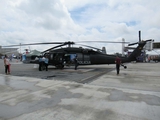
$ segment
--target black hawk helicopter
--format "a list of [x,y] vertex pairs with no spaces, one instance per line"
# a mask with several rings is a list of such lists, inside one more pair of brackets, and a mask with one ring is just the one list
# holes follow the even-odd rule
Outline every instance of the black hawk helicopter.
[[[56,67],[61,69],[68,65],[74,64],[73,59],[74,61],[75,56],[77,56],[78,61],[78,65],[91,65],[110,64],[115,64],[115,61],[116,55],[109,55],[105,53],[100,49],[93,47],[85,45],[82,45],[89,48],[76,47],[72,47],[75,43],[76,42],[72,42],[68,41],[69,42],[52,42],[40,43],[22,44],[21,45],[22,46],[28,45],[32,45],[51,44],[58,44],[58,45],[46,50],[42,52],[42,56],[48,56],[49,60],[49,61],[48,65],[52,65]],[[152,41],[150,40],[146,40],[144,41],[140,41],[136,43],[130,44],[128,46],[139,44],[138,45],[132,53],[127,57],[120,57],[122,65],[124,68],[128,68],[122,63],[132,62],[130,61],[136,61],[136,59],[141,53],[141,51],[145,45],[147,41]],[[31,60],[30,63],[38,64],[39,62],[38,58],[37,60]],[[10,46],[2,46],[5,47],[9,47],[20,46],[20,45],[12,45]],[[63,48],[62,47],[62,46],[68,46]],[[118,43],[122,43],[123,42],[118,42]],[[101,42],[103,41],[99,41],[97,42]],[[113,42],[112,42],[109,43],[115,43]],[[44,67],[43,65],[42,67]]]

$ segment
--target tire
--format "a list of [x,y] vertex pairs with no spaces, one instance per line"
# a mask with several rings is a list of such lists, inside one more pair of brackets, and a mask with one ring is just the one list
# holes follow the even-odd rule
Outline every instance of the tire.
[[41,70],[44,71],[45,69],[45,65],[43,63],[41,66]]
[[63,69],[64,67],[64,65],[61,64],[54,66],[58,69]]

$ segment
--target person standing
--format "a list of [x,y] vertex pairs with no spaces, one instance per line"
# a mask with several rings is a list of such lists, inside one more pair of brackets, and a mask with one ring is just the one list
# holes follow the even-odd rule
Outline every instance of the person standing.
[[77,70],[78,63],[77,54],[74,59],[75,66],[75,70]]
[[49,59],[48,61],[48,56],[45,56],[44,62],[46,70],[47,72],[48,70],[48,63]]
[[4,60],[5,72],[5,74],[10,74],[10,63],[8,58],[7,55],[5,55]]
[[120,69],[121,59],[117,56],[116,55],[115,64],[116,62],[116,66],[117,76],[119,73]]
[[42,56],[40,56],[39,59],[39,71],[42,71],[42,67],[43,63]]

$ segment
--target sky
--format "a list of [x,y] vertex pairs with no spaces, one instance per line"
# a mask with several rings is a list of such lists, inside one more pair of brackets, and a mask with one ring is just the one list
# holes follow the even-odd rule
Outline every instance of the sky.
[[[71,41],[75,42],[84,41],[112,41],[121,42],[123,37],[126,42],[134,43],[132,42],[138,42],[139,38],[138,35],[138,31],[141,31],[141,39],[143,40],[152,39],[156,42],[160,42],[160,0],[123,0],[0,0],[0,46],[30,43],[43,42],[62,42]],[[113,43],[115,44],[107,43],[89,42],[84,44],[99,48],[106,47],[107,53],[114,53],[122,51],[122,44]],[[35,49],[42,51],[49,48],[54,45],[37,45],[35,46],[26,46],[21,48],[23,49],[27,48],[32,50]]]

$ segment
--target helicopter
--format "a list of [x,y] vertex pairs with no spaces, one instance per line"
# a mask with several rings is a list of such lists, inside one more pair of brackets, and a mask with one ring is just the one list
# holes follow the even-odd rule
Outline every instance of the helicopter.
[[[50,44],[60,44],[46,50],[42,52],[42,56],[41,57],[47,56],[49,60],[48,65],[52,65],[59,69],[61,69],[65,67],[63,66],[68,66],[74,64],[74,58],[77,57],[78,61],[78,65],[91,65],[110,64],[115,64],[116,55],[110,55],[103,52],[105,51],[101,50],[101,49],[86,45],[81,45],[89,48],[75,47],[73,47],[71,46],[75,44],[75,42],[67,41],[69,42],[55,42],[37,43],[25,44],[21,44],[21,46],[30,45]],[[127,68],[128,67],[123,64],[125,63],[133,61],[136,61],[136,59],[141,53],[141,51],[147,42],[152,40],[147,40],[143,41],[140,41],[136,43],[130,44],[128,46],[139,44],[138,45],[132,53],[127,57],[121,57],[119,56],[121,60],[121,65],[125,68]],[[31,60],[30,63],[39,64],[39,60],[37,59],[33,59],[35,60]],[[17,45],[12,45],[12,47],[15,46],[19,46]],[[42,66],[41,65],[42,69],[44,68],[43,64]],[[2,46],[5,47],[9,47],[7,46]],[[68,47],[63,47],[63,46],[67,46]],[[103,41],[98,41],[101,42]],[[118,42],[121,43],[123,42]],[[36,56],[39,57],[41,56]],[[111,43],[113,43],[112,41]]]

